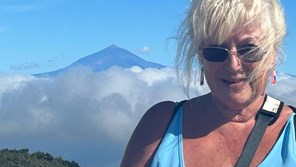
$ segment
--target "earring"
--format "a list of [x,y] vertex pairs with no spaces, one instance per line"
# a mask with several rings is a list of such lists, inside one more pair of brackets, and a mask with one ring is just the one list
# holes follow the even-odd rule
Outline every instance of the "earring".
[[276,85],[277,81],[276,75],[276,71],[274,70],[273,69],[272,76],[272,85]]
[[204,84],[204,68],[205,67],[201,66],[200,71],[200,85],[203,86]]

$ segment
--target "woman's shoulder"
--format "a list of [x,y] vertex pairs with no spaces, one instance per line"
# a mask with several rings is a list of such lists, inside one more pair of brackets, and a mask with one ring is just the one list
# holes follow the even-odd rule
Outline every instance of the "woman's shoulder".
[[163,101],[154,105],[144,114],[142,119],[154,119],[152,120],[164,119],[168,118],[172,113],[173,110],[176,105],[176,102],[170,101]]
[[174,106],[175,108],[176,103],[172,101],[164,101],[154,105],[148,110],[146,111],[137,126],[134,132],[136,134],[140,134],[145,133],[146,139],[151,141],[152,142],[156,140],[161,139],[171,118],[173,114]]
[[145,113],[139,122],[132,135],[129,142],[127,147],[125,153],[121,166],[147,166],[150,162],[150,161],[160,142],[165,133],[167,127],[172,116],[174,108],[176,103],[172,101],[164,101],[154,105],[148,110]]
[[[173,118],[175,109],[179,103],[172,101],[163,101],[154,105],[149,109],[145,112],[134,131],[130,139],[123,158],[121,166],[147,166],[150,162],[152,160],[153,156],[166,132],[172,118]],[[193,108],[197,106],[201,106],[201,101],[202,96],[200,97],[196,97],[192,99],[184,101],[180,107],[183,107],[184,112],[190,112]],[[183,101],[179,101],[180,103]]]

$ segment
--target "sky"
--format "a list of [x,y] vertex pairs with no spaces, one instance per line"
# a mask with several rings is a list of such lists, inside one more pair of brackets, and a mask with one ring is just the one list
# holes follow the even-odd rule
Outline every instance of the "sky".
[[174,1],[166,0],[159,1],[155,0],[148,1],[134,0],[121,1],[115,0],[90,0],[86,1],[70,0],[15,0],[7,1],[0,0],[0,52],[1,58],[0,67],[0,71],[5,72],[17,72],[29,74],[49,71],[61,68],[70,64],[78,59],[103,49],[110,45],[115,44],[137,54],[143,58],[162,64],[169,65],[173,64],[171,53],[174,53],[173,49],[169,50],[170,41],[169,38],[174,36],[179,21],[182,17],[187,4],[187,0]]
[[[151,0],[147,1],[137,0],[127,0],[123,1],[113,0],[87,0],[89,1],[76,0],[0,0],[0,54],[1,58],[0,67],[0,72],[7,73],[31,74],[52,71],[66,66],[81,58],[93,53],[101,50],[110,45],[115,44],[132,52],[147,60],[162,64],[168,66],[173,66],[176,47],[174,41],[171,37],[174,37],[190,1],[188,0]],[[296,49],[295,45],[296,41],[296,31],[295,12],[294,8],[296,2],[291,0],[282,0],[283,6],[285,10],[288,29],[287,39],[284,44],[287,56],[287,58],[284,65],[280,66],[279,71],[291,74],[296,75],[296,71],[294,67]]]
[[[173,64],[174,44],[169,38],[173,36],[188,4],[187,0],[152,0],[148,1],[134,0],[117,1],[113,0],[84,1],[72,0],[44,0],[40,1],[26,0],[0,0],[0,140],[0,148],[7,148],[14,149],[29,148],[30,152],[39,151],[48,152],[55,156],[60,156],[68,160],[74,160],[83,166],[92,167],[115,167],[119,165],[124,149],[133,130],[145,111],[157,102],[165,100],[178,101],[186,97],[182,87],[177,81],[173,68],[155,69],[142,69],[135,67],[128,69],[114,67],[102,72],[93,72],[87,68],[80,67],[55,78],[37,78],[27,74],[45,72],[61,68],[87,55],[98,51],[112,44],[125,48],[148,60],[169,66]],[[295,49],[295,24],[291,21],[295,15],[292,9],[296,2],[285,0],[284,4],[287,12],[288,36],[286,44],[287,60],[278,76],[278,85],[268,84],[267,90],[269,94],[284,101],[288,104],[296,106],[296,78],[288,74],[296,74],[293,64]],[[190,91],[191,97],[209,92],[207,85],[196,90],[191,86]]]

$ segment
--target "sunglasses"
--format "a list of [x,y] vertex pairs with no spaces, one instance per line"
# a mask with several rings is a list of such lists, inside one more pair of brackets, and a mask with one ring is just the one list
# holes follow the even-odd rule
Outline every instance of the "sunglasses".
[[[237,56],[242,62],[251,63],[257,62],[261,60],[264,54],[262,54],[262,50],[257,46],[252,44],[247,44],[242,47],[237,49],[236,54]],[[226,60],[227,56],[231,54],[231,52],[226,48],[221,47],[217,46],[211,46],[209,47],[208,47],[201,49],[201,52],[204,57],[207,61],[214,62],[223,62]]]

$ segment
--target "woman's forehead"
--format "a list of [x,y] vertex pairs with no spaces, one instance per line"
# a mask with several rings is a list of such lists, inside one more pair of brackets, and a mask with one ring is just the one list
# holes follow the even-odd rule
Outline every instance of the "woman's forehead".
[[241,27],[237,27],[232,30],[229,35],[230,38],[246,38],[248,37],[253,38],[257,38],[259,39],[263,32],[262,31],[260,27],[258,26],[252,25],[254,26]]
[[262,35],[262,33],[259,29],[245,30],[242,29],[237,31],[232,31],[229,35],[229,37],[225,40],[226,42],[229,41],[240,42],[244,41],[248,41],[252,42],[250,41],[256,42],[260,40]]
[[238,43],[257,43],[261,41],[263,35],[262,31],[258,28],[236,28],[222,41],[218,41],[218,39],[217,37],[213,37],[204,42],[208,45],[211,44],[226,44],[231,42]]

